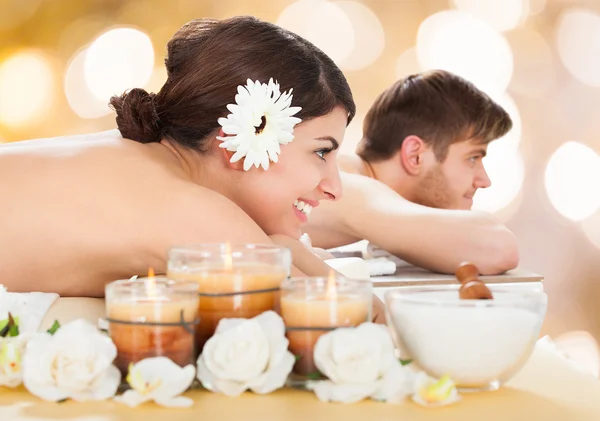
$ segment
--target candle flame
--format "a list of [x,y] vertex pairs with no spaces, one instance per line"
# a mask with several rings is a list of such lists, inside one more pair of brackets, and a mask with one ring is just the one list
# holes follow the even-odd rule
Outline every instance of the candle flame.
[[334,300],[337,298],[336,279],[336,274],[334,270],[330,270],[328,278],[327,281],[326,292],[326,296],[328,300]]
[[233,267],[233,263],[232,252],[231,246],[229,242],[228,241],[225,245],[225,252],[224,261],[225,269],[230,271]]
[[157,296],[157,292],[154,269],[150,267],[148,270],[148,274],[146,282],[146,287],[147,295],[153,297]]

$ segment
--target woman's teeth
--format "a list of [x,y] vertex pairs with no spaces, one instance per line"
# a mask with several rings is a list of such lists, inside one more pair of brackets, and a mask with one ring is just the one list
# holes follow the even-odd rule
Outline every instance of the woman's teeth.
[[294,205],[297,209],[303,213],[308,216],[312,210],[312,206],[306,203],[301,200],[296,200],[294,203]]

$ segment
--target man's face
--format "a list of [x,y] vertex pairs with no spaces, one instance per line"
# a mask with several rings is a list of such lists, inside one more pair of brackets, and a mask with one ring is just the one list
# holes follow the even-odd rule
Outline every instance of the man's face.
[[445,160],[441,163],[434,158],[426,167],[420,178],[415,189],[414,201],[423,205],[436,208],[470,210],[473,204],[473,197],[478,188],[486,188],[490,186],[491,182],[487,174],[482,161],[487,151],[487,145],[483,145],[471,140],[454,143],[450,146]]

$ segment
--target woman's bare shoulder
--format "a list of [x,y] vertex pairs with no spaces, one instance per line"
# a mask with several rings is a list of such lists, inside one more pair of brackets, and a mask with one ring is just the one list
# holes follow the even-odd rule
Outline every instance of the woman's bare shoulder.
[[109,130],[100,132],[84,134],[78,134],[65,136],[47,137],[34,139],[30,139],[12,142],[2,145],[1,148],[5,150],[11,149],[35,147],[36,148],[58,146],[63,146],[79,144],[86,144],[92,142],[115,142],[122,141],[123,139],[118,130]]
[[178,237],[176,242],[184,243],[195,242],[223,242],[227,241],[240,242],[268,241],[268,237],[256,223],[238,206],[234,202],[223,195],[210,189],[190,183],[177,183],[169,193],[170,199],[165,210],[169,216],[170,233],[174,236]]

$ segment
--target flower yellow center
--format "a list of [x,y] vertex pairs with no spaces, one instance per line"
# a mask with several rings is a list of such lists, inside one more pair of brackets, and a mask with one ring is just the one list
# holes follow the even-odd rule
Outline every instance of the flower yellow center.
[[142,395],[146,395],[149,394],[158,388],[162,383],[162,379],[157,379],[152,382],[148,382],[143,379],[140,371],[133,368],[133,364],[130,364],[129,369],[128,375],[126,379],[132,389],[133,389]]
[[2,345],[0,352],[0,368],[2,368],[5,373],[16,373],[20,372],[20,366],[21,356],[19,350],[15,344],[10,342]]
[[449,376],[445,375],[437,381],[437,382],[424,387],[419,391],[419,395],[427,402],[432,403],[437,402],[441,402],[449,398],[455,386],[453,382]]

